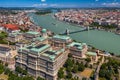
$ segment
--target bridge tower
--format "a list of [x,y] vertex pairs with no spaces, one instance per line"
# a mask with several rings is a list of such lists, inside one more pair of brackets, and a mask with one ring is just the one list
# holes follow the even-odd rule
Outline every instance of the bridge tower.
[[66,29],[65,32],[66,35],[69,35],[70,32],[69,29]]

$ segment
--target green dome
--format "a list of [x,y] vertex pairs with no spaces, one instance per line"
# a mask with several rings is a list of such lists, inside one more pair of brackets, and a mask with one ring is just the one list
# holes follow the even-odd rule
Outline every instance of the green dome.
[[46,29],[42,29],[42,33],[46,33],[48,31]]

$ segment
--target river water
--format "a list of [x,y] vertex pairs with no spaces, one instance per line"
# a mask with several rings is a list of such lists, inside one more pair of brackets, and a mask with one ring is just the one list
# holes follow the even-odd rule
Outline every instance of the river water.
[[[59,21],[54,18],[53,19],[53,14],[45,15],[39,16],[41,15],[37,15],[33,13],[29,14],[29,15],[34,22],[36,24],[42,27],[52,31],[53,32],[57,34],[59,34],[65,32],[66,29],[69,29],[71,33],[72,32],[76,32],[77,33],[70,34],[69,36],[73,39],[79,42],[83,42],[87,43],[87,44],[95,47],[101,50],[106,50],[104,51],[115,53],[116,55],[120,55],[120,35],[117,35],[113,33],[104,31],[93,30],[85,31],[81,32],[80,30],[84,29],[83,28],[76,26],[78,25],[73,25],[63,22]],[[77,32],[75,31],[79,31]]]

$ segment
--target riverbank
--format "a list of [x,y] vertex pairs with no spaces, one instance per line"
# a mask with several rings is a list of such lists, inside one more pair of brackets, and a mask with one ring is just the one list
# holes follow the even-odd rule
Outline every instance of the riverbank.
[[86,28],[93,29],[101,31],[111,32],[117,35],[120,35],[120,33],[117,33],[115,29],[109,29],[97,27],[93,27],[87,26],[87,27],[84,25],[82,25],[74,23],[61,20],[59,20],[59,18],[55,16],[52,17],[55,18],[55,19],[60,21],[63,22],[67,23],[71,25],[76,26],[83,28],[84,28],[88,29]]

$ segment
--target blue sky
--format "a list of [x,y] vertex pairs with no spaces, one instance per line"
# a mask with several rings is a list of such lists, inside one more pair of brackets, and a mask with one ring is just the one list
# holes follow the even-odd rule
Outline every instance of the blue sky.
[[102,7],[100,6],[107,7],[120,7],[120,0],[0,0],[0,7]]

